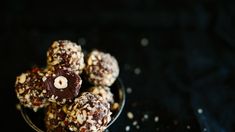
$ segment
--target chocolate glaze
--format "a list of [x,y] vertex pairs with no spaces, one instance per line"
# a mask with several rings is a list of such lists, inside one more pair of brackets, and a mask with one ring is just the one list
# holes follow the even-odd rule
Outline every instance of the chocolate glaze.
[[[45,77],[44,86],[46,90],[46,97],[50,98],[49,99],[49,101],[58,103],[59,104],[64,104],[67,102],[71,102],[79,93],[80,88],[82,83],[80,76],[75,73],[71,71],[60,69],[58,69],[54,72],[48,72]],[[66,78],[68,82],[67,82],[68,84],[66,88],[60,89],[56,88],[54,84],[55,79],[60,76],[62,76]]]

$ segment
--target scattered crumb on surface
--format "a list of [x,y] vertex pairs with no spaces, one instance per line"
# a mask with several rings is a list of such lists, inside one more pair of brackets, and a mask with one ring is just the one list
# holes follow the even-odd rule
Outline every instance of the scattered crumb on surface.
[[142,38],[140,41],[140,44],[144,47],[148,46],[149,42],[150,41],[146,38]]
[[148,114],[144,114],[144,119],[148,119],[149,118]]
[[137,121],[133,121],[132,125],[135,126],[139,123]]
[[149,118],[148,114],[144,114],[142,118],[141,117],[141,121],[144,121],[148,119]]
[[125,128],[125,131],[130,131],[130,126],[127,125]]
[[141,73],[141,69],[137,67],[137,68],[134,69],[134,73],[137,75],[139,75]]
[[134,117],[133,113],[131,112],[127,112],[127,116],[129,119],[133,119]]
[[128,86],[126,90],[128,94],[132,93],[132,88],[129,87]]
[[202,114],[203,113],[203,109],[200,108],[197,110],[198,114]]
[[154,121],[157,122],[159,121],[159,117],[157,116],[155,116]]

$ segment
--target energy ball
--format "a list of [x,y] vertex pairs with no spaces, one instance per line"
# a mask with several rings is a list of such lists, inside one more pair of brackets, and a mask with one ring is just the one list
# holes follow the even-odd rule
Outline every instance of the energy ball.
[[75,99],[74,103],[70,106],[68,107],[67,111],[67,115],[65,119],[67,126],[70,131],[89,132],[102,132],[107,128],[107,124],[110,122],[111,118],[110,104],[100,96],[87,92],[83,92],[79,97]]
[[92,93],[100,96],[104,99],[108,101],[110,104],[114,102],[114,99],[113,94],[110,89],[109,87],[103,86],[95,86],[91,87],[87,90]]
[[117,78],[119,74],[119,68],[117,60],[112,56],[108,53],[105,53],[97,50],[94,50],[90,53],[89,53],[86,59],[86,64],[85,71],[86,77],[89,82],[95,85],[102,86],[111,86]]
[[82,81],[79,75],[74,72],[66,70],[60,69],[55,70],[57,71],[48,71],[44,77],[42,78],[44,87],[45,87],[46,92],[46,96],[50,102],[54,102],[58,104],[64,104],[68,102],[72,102],[73,99],[77,96],[78,96]]
[[29,108],[33,109],[35,112],[39,110],[38,109],[42,108],[48,105],[47,99],[45,97],[46,90],[43,88],[43,84],[42,77],[44,76],[45,72],[44,70],[37,68],[32,68],[31,70],[24,73],[16,77],[15,88],[16,93],[17,97],[22,105]]
[[49,48],[47,52],[47,63],[49,68],[56,69],[57,67],[73,71],[77,74],[81,74],[85,66],[84,59],[84,55],[82,51],[81,46],[75,43],[68,40],[60,40],[58,41],[54,41],[54,42]]
[[66,105],[63,106],[59,105],[55,104],[57,103],[51,103],[46,109],[45,116],[44,118],[45,124],[47,131],[48,132],[55,132],[53,131],[62,132],[66,132],[64,121],[64,120],[66,116]]

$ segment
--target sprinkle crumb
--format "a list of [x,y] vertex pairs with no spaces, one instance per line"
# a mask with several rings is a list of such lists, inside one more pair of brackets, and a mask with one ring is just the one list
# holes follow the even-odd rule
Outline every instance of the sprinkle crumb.
[[131,124],[134,126],[135,126],[139,123],[136,121],[135,121]]
[[148,114],[144,114],[144,119],[148,119]]
[[144,121],[148,119],[148,114],[144,114],[144,115],[141,119],[141,121]]
[[203,113],[203,109],[200,108],[197,110],[199,114],[202,114]]
[[113,110],[117,110],[119,108],[119,104],[116,102],[112,104],[111,109]]
[[187,129],[191,129],[191,126],[189,125],[186,126]]
[[127,115],[127,116],[129,119],[133,119],[134,117],[133,113],[132,112],[128,112]]
[[135,74],[138,75],[141,73],[141,69],[139,68],[135,68],[134,71]]
[[128,87],[126,90],[128,94],[132,93],[132,88]]
[[154,119],[155,122],[158,122],[159,121],[159,117],[157,115]]
[[203,131],[207,131],[206,127],[205,129],[204,127]]
[[21,108],[20,104],[17,104],[16,107],[17,110],[21,110]]
[[140,126],[138,125],[136,125],[136,129],[140,129]]
[[142,38],[140,42],[140,44],[144,47],[145,47],[149,44],[149,40],[146,38]]
[[126,131],[130,131],[130,126],[127,125],[125,128]]

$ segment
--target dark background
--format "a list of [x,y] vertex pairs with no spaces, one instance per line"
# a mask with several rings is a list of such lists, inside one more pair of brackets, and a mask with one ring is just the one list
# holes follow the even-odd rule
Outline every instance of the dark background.
[[[83,49],[88,49],[97,48],[110,53],[118,59],[121,71],[120,75],[126,87],[132,89],[131,93],[127,95],[126,105],[121,115],[118,119],[111,127],[108,131],[115,132],[125,131],[126,126],[130,126],[130,131],[140,131],[144,132],[157,131],[166,132],[171,131],[178,131],[182,132],[187,131],[230,132],[235,131],[235,87],[235,2],[220,1],[216,2],[208,0],[202,2],[198,1],[142,0],[128,0],[111,1],[105,0],[97,1],[75,2],[65,1],[67,2],[49,1],[44,3],[40,1],[18,1],[10,0],[1,2],[0,22],[1,26],[0,36],[1,48],[1,68],[2,72],[0,85],[2,119],[1,128],[8,130],[30,131],[31,130],[24,121],[15,106],[17,102],[16,96],[14,90],[15,77],[35,65],[42,67],[46,65],[46,52],[48,48],[54,40],[65,39],[80,43]],[[132,120],[127,117],[127,112],[131,112],[135,115]],[[135,119],[138,123],[139,128],[132,124]],[[140,43],[144,40],[148,40],[147,46]],[[155,117],[159,118],[158,122],[153,121]],[[203,110],[203,113],[198,113],[199,109]]]

